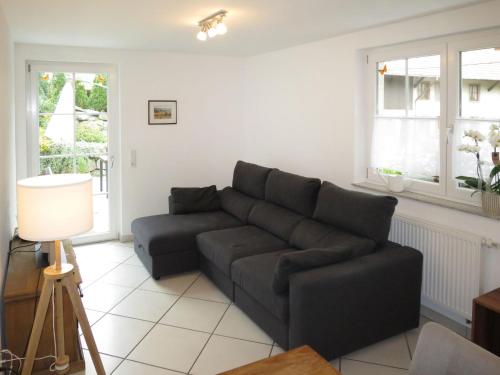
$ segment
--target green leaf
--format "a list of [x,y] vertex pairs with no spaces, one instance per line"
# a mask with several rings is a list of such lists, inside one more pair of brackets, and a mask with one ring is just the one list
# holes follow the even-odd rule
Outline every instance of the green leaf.
[[500,175],[500,165],[496,165],[492,170],[490,174],[490,178],[492,178],[496,176],[496,175]]

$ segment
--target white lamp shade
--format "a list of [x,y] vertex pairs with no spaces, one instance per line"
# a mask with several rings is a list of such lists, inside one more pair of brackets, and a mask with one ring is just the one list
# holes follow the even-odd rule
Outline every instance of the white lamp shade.
[[17,181],[17,206],[19,235],[22,239],[34,241],[49,241],[65,239],[89,231],[93,225],[92,179],[89,174],[61,174],[35,177]]

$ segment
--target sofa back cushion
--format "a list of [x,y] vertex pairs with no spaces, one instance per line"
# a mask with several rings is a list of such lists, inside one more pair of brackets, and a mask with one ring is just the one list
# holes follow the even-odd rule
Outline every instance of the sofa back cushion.
[[252,224],[265,230],[286,241],[288,241],[292,232],[297,225],[304,217],[294,212],[287,209],[264,201],[260,201],[251,209],[248,219],[248,223]]
[[292,246],[300,249],[319,248],[331,248],[339,246],[349,246],[352,252],[353,257],[365,255],[370,253],[375,249],[376,245],[374,240],[367,238],[358,236],[348,232],[320,222],[310,219],[304,219],[297,225],[292,234],[289,242]]
[[329,182],[324,181],[319,192],[316,208],[313,217],[318,220],[344,230],[374,240],[378,245],[387,241],[391,224],[391,220],[397,203],[397,199],[389,196],[380,196],[343,189]]
[[210,186],[201,188],[193,187],[194,188],[186,187],[172,187],[171,190],[170,213],[175,214],[184,214],[200,212],[215,211],[220,210],[221,205],[215,184]]
[[232,187],[235,189],[252,197],[260,199],[264,199],[265,195],[265,189],[266,181],[271,170],[272,169],[241,161],[237,161],[234,171]]
[[219,194],[221,204],[221,208],[228,213],[236,217],[244,223],[247,223],[249,214],[254,205],[259,201],[230,187],[227,187],[220,191]]
[[312,216],[316,202],[318,191],[321,185],[321,181],[316,178],[309,178],[289,173],[274,169],[269,174],[266,185],[265,192],[265,200],[279,205],[306,216]]
[[347,245],[341,245],[328,248],[314,248],[305,250],[293,251],[281,254],[275,266],[272,283],[272,287],[275,293],[279,294],[287,292],[289,288],[289,279],[292,274],[302,271],[312,269],[337,263],[348,260],[352,257],[352,248]]

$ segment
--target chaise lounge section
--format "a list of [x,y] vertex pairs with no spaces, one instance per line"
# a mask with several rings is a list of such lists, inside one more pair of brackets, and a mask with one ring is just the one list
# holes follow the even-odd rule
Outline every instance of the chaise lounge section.
[[201,189],[173,189],[170,204],[170,214],[138,218],[132,224],[136,252],[154,278],[200,268],[216,285],[281,346],[286,349],[308,344],[327,358],[334,358],[417,326],[419,319],[422,261],[421,252],[388,241],[391,220],[397,201],[394,197],[378,196],[342,189],[330,183],[240,161],[235,166],[232,186],[217,192],[215,186]]

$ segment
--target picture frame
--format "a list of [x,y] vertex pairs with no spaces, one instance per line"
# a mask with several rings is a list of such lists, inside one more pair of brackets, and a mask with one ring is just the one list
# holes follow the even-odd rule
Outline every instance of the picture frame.
[[173,125],[177,124],[177,100],[148,100],[148,125]]

